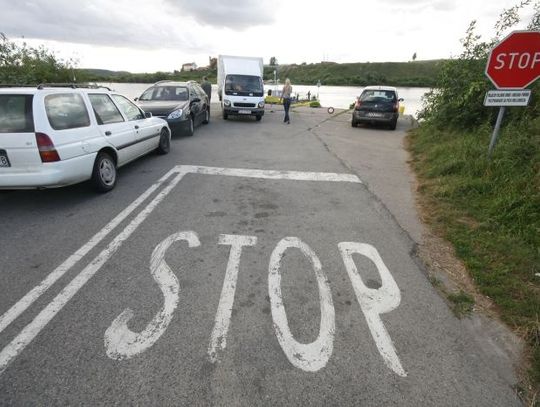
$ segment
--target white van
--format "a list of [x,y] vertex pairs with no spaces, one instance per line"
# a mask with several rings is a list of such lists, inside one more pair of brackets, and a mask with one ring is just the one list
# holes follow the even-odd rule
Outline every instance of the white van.
[[259,122],[264,114],[263,58],[257,57],[225,56],[221,54],[218,58],[218,76],[217,74],[218,93],[222,109],[223,119],[227,119],[229,115],[239,115],[254,116]]

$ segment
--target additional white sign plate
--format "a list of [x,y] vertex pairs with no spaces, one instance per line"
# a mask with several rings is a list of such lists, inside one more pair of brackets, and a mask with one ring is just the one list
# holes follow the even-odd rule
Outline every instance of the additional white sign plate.
[[487,92],[485,98],[484,102],[484,106],[527,106],[529,102],[531,94],[531,90],[492,90]]

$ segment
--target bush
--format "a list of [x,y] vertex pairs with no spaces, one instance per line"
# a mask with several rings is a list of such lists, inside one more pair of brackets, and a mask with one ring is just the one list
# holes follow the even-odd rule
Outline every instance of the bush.
[[18,45],[10,40],[2,33],[0,33],[0,83],[9,84],[32,84],[60,82],[71,82],[75,80],[72,61],[67,62],[57,59],[55,55],[43,47],[34,48],[30,47],[25,43]]
[[313,108],[317,108],[321,107],[321,105],[319,101],[315,100],[316,101],[311,101],[309,104],[309,106]]

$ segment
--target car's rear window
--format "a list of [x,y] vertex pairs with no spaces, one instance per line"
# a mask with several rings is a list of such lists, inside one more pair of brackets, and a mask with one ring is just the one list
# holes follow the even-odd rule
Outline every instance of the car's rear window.
[[34,132],[34,127],[32,107],[33,95],[22,95],[4,94],[0,96],[0,133],[21,133]]
[[75,128],[86,127],[90,125],[90,121],[88,113],[82,97],[78,94],[74,93],[66,93],[64,94],[53,94],[45,96],[45,108],[51,127],[56,130],[74,129]]
[[364,90],[360,96],[360,100],[364,102],[394,102],[397,100],[395,92],[390,90]]

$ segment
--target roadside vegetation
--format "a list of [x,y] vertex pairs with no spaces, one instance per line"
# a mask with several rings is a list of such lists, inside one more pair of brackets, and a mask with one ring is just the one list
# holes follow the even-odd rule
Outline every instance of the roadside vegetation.
[[[532,17],[527,29],[540,30],[540,3],[526,0],[503,12],[495,26],[496,32],[495,38],[484,42],[475,32],[476,24],[472,22],[463,40],[463,53],[457,58],[443,62],[433,90],[425,97],[420,126],[409,134],[409,148],[413,156],[412,164],[418,175],[420,184],[421,203],[434,230],[452,243],[459,258],[463,260],[480,292],[493,301],[502,320],[528,343],[530,363],[529,372],[530,383],[524,385],[529,402],[534,405],[540,393],[540,158],[540,80],[531,86],[533,96],[529,107],[507,108],[500,137],[491,160],[486,156],[498,109],[483,107],[483,100],[486,92],[494,87],[483,74],[491,48],[516,26],[521,11],[532,9]],[[452,301],[465,307],[458,312],[464,313],[473,306],[462,292],[453,295]]]
[[26,85],[44,83],[57,83],[74,82],[75,78],[74,61],[63,61],[57,58],[54,53],[43,47],[33,48],[24,43],[20,45],[10,40],[2,33],[0,33],[0,84],[22,84]]
[[[274,80],[274,69],[278,78],[282,84],[288,76],[294,84],[303,85],[316,85],[319,80],[322,85],[333,85],[362,86],[376,84],[381,84],[397,86],[406,86],[429,87],[434,86],[438,72],[444,61],[434,60],[430,61],[393,62],[371,63],[348,63],[340,64],[327,62],[312,64],[299,64],[264,66],[264,81],[270,81]],[[216,83],[217,69],[203,69],[195,71],[183,71],[147,73],[137,73],[121,72],[93,69],[80,69],[78,75],[90,81],[103,82],[122,82],[153,83],[160,80],[177,80],[182,81],[193,80],[200,81],[203,76],[207,76],[211,82]]]

